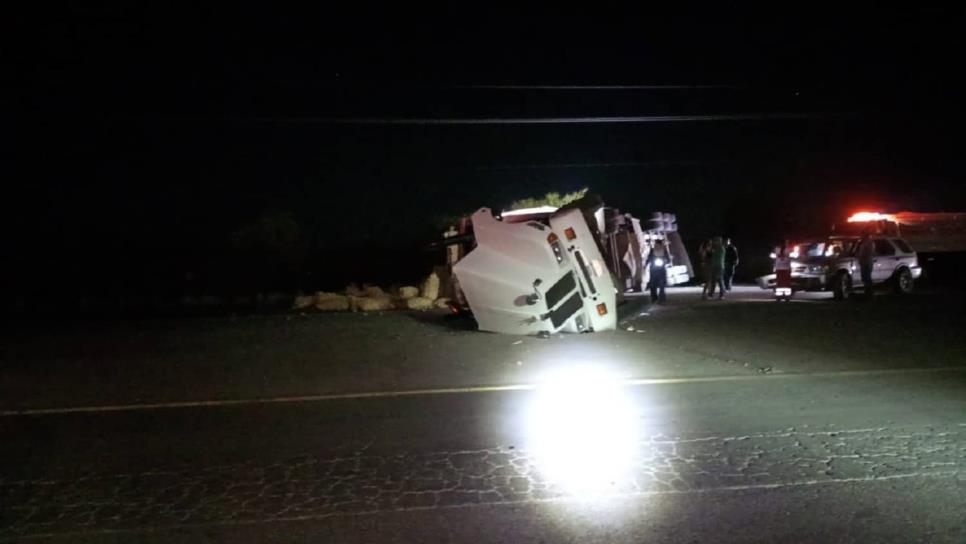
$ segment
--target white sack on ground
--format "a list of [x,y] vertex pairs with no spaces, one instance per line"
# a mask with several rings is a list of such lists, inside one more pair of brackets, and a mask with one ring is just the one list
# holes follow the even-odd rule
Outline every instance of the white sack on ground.
[[421,295],[424,298],[435,300],[440,296],[440,277],[433,271],[422,284]]
[[369,297],[355,298],[354,301],[355,309],[366,312],[375,311],[384,311],[393,309],[393,303],[391,298],[387,296],[383,296],[379,297]]
[[336,293],[318,292],[315,296],[315,308],[322,311],[340,311],[349,309],[349,301],[348,297]]
[[427,298],[421,297],[414,297],[414,298],[405,299],[406,307],[411,310],[425,310],[433,308],[433,300]]
[[307,309],[315,305],[316,299],[315,295],[299,295],[295,297],[292,308],[295,310]]
[[376,286],[365,286],[363,289],[365,296],[370,297],[381,297],[387,295],[380,287]]
[[419,296],[419,289],[414,286],[405,286],[400,288],[399,289],[399,297],[403,299],[408,299],[413,298]]

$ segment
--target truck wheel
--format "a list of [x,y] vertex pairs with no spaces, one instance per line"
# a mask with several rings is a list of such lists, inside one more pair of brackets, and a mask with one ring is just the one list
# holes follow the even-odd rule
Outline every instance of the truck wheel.
[[906,268],[902,268],[897,273],[894,279],[895,292],[899,294],[910,294],[913,288],[913,279],[910,271]]
[[847,300],[851,294],[852,290],[851,278],[846,272],[842,271],[835,276],[833,286],[833,295],[836,300]]

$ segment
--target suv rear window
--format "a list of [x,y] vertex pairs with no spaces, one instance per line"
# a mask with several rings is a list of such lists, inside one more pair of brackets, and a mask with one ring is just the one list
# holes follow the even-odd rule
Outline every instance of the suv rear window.
[[895,249],[891,243],[887,240],[883,239],[874,240],[875,253],[880,256],[889,256],[895,254]]
[[914,253],[913,249],[903,240],[899,239],[893,239],[892,241],[895,246],[898,247],[901,252],[906,253]]

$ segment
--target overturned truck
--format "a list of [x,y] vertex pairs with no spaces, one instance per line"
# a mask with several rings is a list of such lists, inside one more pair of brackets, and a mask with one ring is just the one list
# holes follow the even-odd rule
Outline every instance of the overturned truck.
[[616,328],[618,307],[626,297],[644,291],[649,280],[644,264],[654,243],[662,239],[670,249],[671,262],[667,264],[669,285],[688,282],[692,274],[691,264],[677,231],[673,215],[656,213],[645,228],[637,218],[603,205],[598,197],[589,196],[561,208],[545,207],[510,211],[495,215],[490,208],[481,208],[462,224],[460,235],[449,238],[447,254],[452,270],[453,292],[472,311],[480,330],[522,335],[547,333],[604,331]]

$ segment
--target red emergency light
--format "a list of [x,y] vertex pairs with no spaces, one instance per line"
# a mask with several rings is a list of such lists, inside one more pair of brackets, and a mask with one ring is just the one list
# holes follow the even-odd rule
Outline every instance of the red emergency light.
[[847,222],[852,223],[865,222],[882,221],[882,220],[895,222],[896,220],[894,214],[885,214],[878,212],[857,212],[847,218]]

